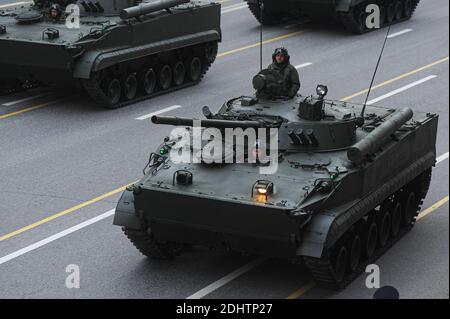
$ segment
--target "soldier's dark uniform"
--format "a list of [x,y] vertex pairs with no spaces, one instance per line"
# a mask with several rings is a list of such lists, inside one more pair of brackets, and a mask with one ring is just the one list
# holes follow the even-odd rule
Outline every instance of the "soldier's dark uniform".
[[[272,56],[273,63],[267,68],[274,70],[280,73],[284,81],[283,86],[280,90],[280,95],[285,96],[292,98],[295,97],[301,86],[298,72],[296,68],[290,64],[290,57],[287,50],[283,48],[279,48],[275,50]],[[281,53],[285,58],[283,63],[277,63],[276,56]]]

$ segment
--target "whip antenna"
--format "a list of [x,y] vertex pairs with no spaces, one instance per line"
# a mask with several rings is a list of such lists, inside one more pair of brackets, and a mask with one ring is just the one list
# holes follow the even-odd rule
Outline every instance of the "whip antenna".
[[361,125],[364,124],[365,116],[365,111],[370,94],[374,81],[377,72],[385,47],[389,34],[392,23],[393,22],[391,22],[388,27],[387,31],[382,48],[376,65],[368,91],[366,97],[360,116],[361,120]]

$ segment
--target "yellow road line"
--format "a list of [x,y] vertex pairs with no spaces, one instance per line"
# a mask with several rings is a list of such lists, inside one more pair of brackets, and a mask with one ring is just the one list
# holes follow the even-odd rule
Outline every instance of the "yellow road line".
[[304,286],[287,297],[286,299],[297,299],[301,296],[303,295],[311,289],[315,287],[316,286],[315,282],[310,282]]
[[[248,45],[243,47],[231,50],[218,54],[217,57],[223,57],[229,55],[246,50],[260,46],[260,43],[256,43],[254,44]],[[281,40],[305,33],[305,31],[299,31],[290,33],[277,37],[273,38],[263,41],[263,45],[272,43]]]
[[[417,220],[419,220],[431,213],[445,204],[449,201],[449,196],[447,195],[442,199],[423,211],[421,212],[417,218]],[[316,286],[315,282],[310,282],[304,286],[287,297],[286,299],[296,299],[300,297],[306,293],[308,291]]]
[[53,104],[64,101],[70,98],[66,97],[64,98],[48,102],[30,107],[13,112],[2,115],[0,115],[0,120],[10,117],[27,112],[42,108],[47,106]]
[[[440,64],[449,60],[449,56],[445,58],[441,59],[432,63],[426,65],[401,75],[386,81],[372,87],[372,90],[382,87],[399,80],[417,73],[424,70],[432,67],[436,65]],[[346,101],[358,96],[362,95],[368,92],[369,88],[363,90],[341,99],[342,101]]]
[[24,232],[49,222],[58,218],[69,214],[82,208],[100,201],[111,196],[124,191],[128,185],[126,185],[104,194],[97,197],[65,210],[34,223],[21,228],[17,230],[4,235],[0,237],[0,241],[8,239]]
[[445,204],[449,201],[449,197],[448,195],[442,199],[434,204],[432,206],[421,212],[417,218],[417,221],[423,218],[434,211],[439,208]]

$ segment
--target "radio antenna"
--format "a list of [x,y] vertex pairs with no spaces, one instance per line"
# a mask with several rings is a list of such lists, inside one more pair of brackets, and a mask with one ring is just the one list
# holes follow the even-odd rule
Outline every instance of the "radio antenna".
[[260,12],[260,71],[264,70],[263,69],[263,20],[264,4],[262,0],[259,0]]
[[367,105],[368,99],[370,95],[374,81],[380,62],[384,51],[387,40],[389,35],[392,22],[388,26],[387,30],[383,45],[374,71],[371,81],[365,100],[360,116],[360,121],[361,127],[364,123],[365,119],[365,110]]

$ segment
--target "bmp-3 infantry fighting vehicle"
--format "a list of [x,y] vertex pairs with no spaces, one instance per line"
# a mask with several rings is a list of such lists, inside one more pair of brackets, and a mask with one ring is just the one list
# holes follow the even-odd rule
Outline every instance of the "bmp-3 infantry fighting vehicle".
[[144,1],[130,0],[86,0],[82,1],[68,0],[35,0],[34,3],[0,11],[0,84],[4,90],[11,91],[24,84],[37,83],[54,86],[81,87],[99,104],[108,108],[114,108],[153,96],[198,83],[216,58],[218,44],[221,40],[220,17],[220,4],[208,1],[170,0],[148,0]]
[[[438,121],[436,114],[414,112],[409,108],[396,109],[368,105],[363,113],[363,105],[326,99],[327,88],[321,84],[317,88],[317,96],[299,96],[289,99],[276,96],[278,76],[270,70],[263,70],[253,80],[257,95],[234,98],[225,103],[217,114],[212,114],[208,107],[204,108],[205,119],[198,126],[198,119],[154,116],[152,123],[179,126],[151,155],[142,179],[126,188],[117,206],[113,224],[122,226],[126,235],[143,254],[152,258],[170,258],[182,253],[187,245],[201,245],[211,247],[220,247],[239,252],[278,257],[303,262],[310,270],[317,283],[326,288],[339,289],[346,285],[393,244],[413,226],[429,187],[432,169],[436,160],[435,146]],[[245,161],[253,156],[258,158],[268,150],[277,149],[276,155],[268,156],[278,168],[270,172],[267,161]],[[193,162],[179,160],[180,149],[186,151],[198,160]],[[244,138],[227,138],[226,130],[245,134]],[[201,143],[192,142],[199,131],[207,135]],[[239,156],[245,160],[237,163],[237,151],[243,144],[246,151]],[[212,152],[211,144],[223,146],[220,152]],[[253,131],[257,135],[256,144],[249,141]],[[211,135],[211,127],[226,135]]]
[[[249,8],[260,23],[271,25],[279,23],[285,18],[298,18],[302,16],[307,16],[313,19],[318,20],[333,19],[342,24],[350,31],[356,33],[362,33],[372,30],[367,28],[366,21],[368,14],[365,9],[371,4],[375,4],[379,6],[380,10],[380,27],[406,20],[411,18],[420,0],[245,0],[248,4]],[[260,6],[261,2],[264,4],[262,11]]]

